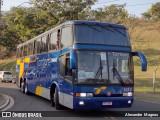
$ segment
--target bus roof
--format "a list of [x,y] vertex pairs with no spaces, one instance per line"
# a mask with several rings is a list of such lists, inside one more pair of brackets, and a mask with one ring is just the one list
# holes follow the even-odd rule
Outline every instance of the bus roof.
[[99,25],[105,27],[113,27],[125,29],[127,28],[123,25],[117,24],[115,24],[107,22],[92,21],[80,20],[75,20],[73,21],[68,21],[61,24],[52,29],[50,29],[50,30],[43,33],[31,39],[30,40],[25,42],[18,45],[17,48],[21,47],[21,46],[25,45],[25,44],[33,41],[39,37],[45,35],[45,34],[54,30],[60,27],[67,25]]
[[115,27],[122,28],[126,29],[126,27],[122,25],[118,24],[115,24],[107,22],[91,21],[84,21],[80,20],[76,20],[74,21],[70,21],[62,23],[61,25],[66,25],[71,24],[75,25],[76,24],[82,25],[80,24],[89,25],[97,25],[106,26]]

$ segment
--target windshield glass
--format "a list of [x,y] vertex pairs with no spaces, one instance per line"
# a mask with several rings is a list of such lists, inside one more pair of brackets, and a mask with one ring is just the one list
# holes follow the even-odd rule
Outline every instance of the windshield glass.
[[11,75],[11,72],[4,72],[5,75]]
[[75,28],[75,43],[83,43],[98,44],[109,45],[126,46],[130,46],[130,42],[128,37],[127,30],[123,28],[109,27],[97,25],[98,26],[84,25],[76,25]]
[[129,53],[110,52],[91,51],[77,51],[78,65],[77,75],[77,79],[74,83],[91,84],[131,84],[133,83],[132,68],[131,59]]
[[108,52],[108,56],[109,70],[110,81],[113,83],[128,84],[134,83],[133,82],[133,69],[130,55],[129,54],[129,53],[112,52],[111,52]]

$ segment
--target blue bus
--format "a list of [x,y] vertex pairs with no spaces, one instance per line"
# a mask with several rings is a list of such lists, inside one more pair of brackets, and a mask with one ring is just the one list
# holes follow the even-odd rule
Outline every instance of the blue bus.
[[21,91],[26,94],[32,93],[45,98],[51,100],[51,105],[57,109],[61,109],[65,106],[71,109],[93,109],[116,108],[122,108],[131,107],[133,103],[134,99],[134,77],[133,56],[137,56],[141,59],[142,71],[146,71],[147,67],[147,61],[145,57],[142,53],[138,52],[132,52],[130,40],[125,26],[117,24],[113,24],[105,22],[85,21],[68,21],[40,35],[17,46],[16,78],[16,83],[20,88]]

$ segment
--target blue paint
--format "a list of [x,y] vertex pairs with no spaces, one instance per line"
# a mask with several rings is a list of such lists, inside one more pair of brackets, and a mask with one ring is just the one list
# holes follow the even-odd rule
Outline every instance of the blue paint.
[[138,56],[140,58],[142,65],[142,71],[147,71],[147,59],[146,58],[142,53],[138,52],[132,52],[133,57],[134,56]]
[[73,47],[75,49],[84,49],[95,50],[99,50],[112,51],[118,51],[131,52],[131,48],[129,47],[118,46],[114,46],[100,45],[94,45],[80,44],[74,44]]
[[70,69],[77,69],[77,55],[75,50],[71,50],[70,53]]
[[[134,99],[132,98],[134,97],[127,97],[123,96],[123,93],[130,92],[134,92],[133,85],[124,86],[118,85],[74,85],[70,82],[68,82],[65,78],[61,78],[60,76],[60,72],[59,68],[60,64],[59,59],[63,54],[70,53],[70,68],[72,68],[76,69],[77,61],[77,56],[76,51],[79,50],[88,50],[109,51],[122,52],[126,52],[131,53],[132,51],[131,47],[119,46],[102,45],[86,44],[81,44],[77,43],[72,46],[71,46],[59,51],[40,54],[30,56],[30,62],[24,64],[24,71],[23,78],[26,78],[28,87],[28,91],[35,93],[36,91],[36,87],[39,86],[49,89],[50,89],[52,84],[56,84],[60,92],[68,94],[73,96],[73,109],[92,109],[113,108],[118,108],[131,107]],[[69,24],[72,25],[82,24],[91,25],[99,25],[104,26],[115,27],[119,28],[126,29],[125,26],[116,24],[106,23],[102,22],[84,21],[70,21],[62,24],[51,30],[53,30]],[[147,63],[146,59],[143,54],[139,53],[140,52],[136,52],[132,54],[134,55],[132,56],[138,56],[141,58],[142,64],[142,70],[146,70]],[[87,98],[83,98],[77,97],[75,96],[77,92],[82,93],[93,93],[94,97]],[[16,67],[16,77],[18,81],[19,68],[20,69],[18,64]],[[96,89],[100,89],[102,86],[106,86],[106,89],[102,90],[97,94]],[[112,105],[102,105],[103,102],[112,102]],[[80,101],[84,101],[85,105],[80,107],[79,102]],[[131,100],[132,102],[131,104],[128,104],[128,100]],[[109,91],[111,94],[111,96],[107,96]]]

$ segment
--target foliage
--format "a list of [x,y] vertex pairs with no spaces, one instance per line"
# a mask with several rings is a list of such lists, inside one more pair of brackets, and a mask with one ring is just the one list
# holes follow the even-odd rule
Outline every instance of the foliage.
[[113,4],[113,5],[105,7],[106,8],[100,8],[96,10],[93,10],[92,14],[93,14],[95,20],[104,21],[115,23],[122,23],[128,18],[128,14],[126,10],[125,10],[123,6],[118,6],[120,5]]
[[155,3],[157,4],[152,5],[152,7],[146,12],[142,14],[143,17],[147,19],[151,19],[160,20],[160,2]]
[[[125,5],[121,5],[112,4],[112,5],[101,8],[95,10],[91,9],[92,5],[94,5],[97,0],[29,0],[35,5],[32,7],[14,7],[9,11],[5,13],[0,21],[0,45],[5,47],[10,51],[15,51],[15,49],[18,44],[30,39],[44,32],[45,31],[50,29],[58,25],[63,22],[71,20],[86,20],[101,21],[115,23],[125,24],[129,30],[129,35],[130,35],[133,42],[136,42],[143,39],[142,35],[142,31],[134,32],[141,23],[146,22],[139,18],[133,17],[135,16],[130,16],[126,10],[124,9]],[[143,18],[144,17],[151,19],[156,19],[156,26],[155,24],[156,29],[160,31],[160,23],[159,25],[160,19],[159,21],[160,15],[160,3],[158,2],[150,8],[147,12],[143,14]],[[142,43],[136,46],[140,47]],[[137,35],[134,34],[136,33]]]
[[35,7],[43,13],[49,15],[47,16],[50,20],[50,22],[49,23],[53,25],[57,25],[65,21],[72,20],[79,20],[83,19],[84,20],[88,19],[87,14],[88,16],[88,11],[90,10],[92,5],[97,1],[95,0],[30,0],[34,3]]

